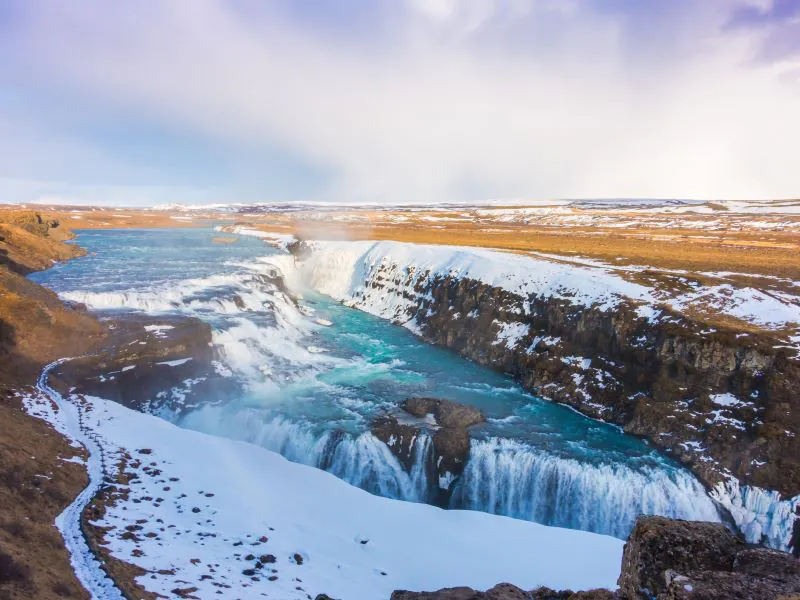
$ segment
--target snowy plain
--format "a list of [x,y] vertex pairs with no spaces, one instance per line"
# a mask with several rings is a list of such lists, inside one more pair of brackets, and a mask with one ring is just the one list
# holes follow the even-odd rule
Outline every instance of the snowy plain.
[[[373,496],[321,470],[293,463],[263,448],[180,428],[152,415],[135,412],[113,402],[89,397],[81,407],[84,432],[99,444],[106,462],[113,465],[126,450],[135,460],[125,470],[139,474],[132,480],[129,500],[109,507],[101,526],[112,528],[106,536],[112,555],[151,571],[137,579],[146,589],[169,596],[174,589],[196,588],[192,593],[198,597],[254,598],[307,599],[323,592],[340,599],[387,598],[394,589],[428,590],[465,584],[483,590],[505,580],[527,589],[539,586],[579,589],[616,586],[624,542],[615,538],[470,511],[452,511]],[[64,411],[43,410],[44,397],[27,399],[30,412],[51,420],[60,431],[71,430]],[[135,536],[125,535],[127,525],[142,524]]]

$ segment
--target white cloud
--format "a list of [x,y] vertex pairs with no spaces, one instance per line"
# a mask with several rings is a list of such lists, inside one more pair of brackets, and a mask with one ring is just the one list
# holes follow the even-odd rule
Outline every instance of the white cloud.
[[[613,15],[577,9],[574,2],[412,0],[414,9],[394,15],[388,40],[374,40],[372,53],[336,35],[322,35],[281,12],[267,9],[259,19],[249,19],[220,1],[143,2],[90,12],[85,3],[57,3],[46,12],[32,10],[25,25],[8,44],[33,57],[29,67],[40,75],[113,106],[154,116],[229,143],[271,143],[330,169],[335,176],[320,197],[340,201],[478,200],[487,196],[544,197],[783,197],[800,195],[800,180],[794,146],[800,135],[799,95],[769,68],[746,65],[752,41],[746,31],[719,33],[711,22],[700,52],[689,58],[656,57],[649,72],[629,68],[635,58],[623,41],[623,24]],[[517,18],[530,25],[531,37],[519,36]]]

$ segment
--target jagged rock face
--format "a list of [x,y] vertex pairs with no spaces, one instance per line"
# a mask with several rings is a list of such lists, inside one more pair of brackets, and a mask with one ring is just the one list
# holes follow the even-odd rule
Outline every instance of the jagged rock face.
[[569,590],[563,591],[556,591],[549,588],[537,588],[530,593],[531,600],[618,600],[620,596],[616,593],[609,590],[602,589],[574,592]]
[[787,553],[765,548],[751,548],[738,553],[734,562],[733,570],[737,572],[755,576],[800,576],[800,561]]
[[484,422],[484,418],[481,412],[476,408],[446,400],[431,398],[409,398],[403,404],[403,410],[419,418],[423,418],[430,414],[434,416],[437,425],[444,428],[455,428],[464,429],[470,426]]
[[[591,417],[619,424],[629,433],[645,437],[695,471],[710,488],[732,475],[745,484],[776,490],[788,498],[800,493],[800,397],[796,392],[800,376],[800,364],[763,334],[747,334],[694,322],[679,314],[664,314],[657,324],[638,315],[634,306],[622,305],[614,312],[576,305],[562,299],[533,297],[525,298],[474,280],[447,277],[436,279],[414,290],[416,305],[407,313],[427,340],[453,349],[477,362],[507,372],[535,394],[569,405]],[[526,333],[504,340],[503,332],[517,326]]]
[[393,454],[400,462],[407,472],[411,470],[417,459],[415,442],[418,436],[423,434],[420,427],[415,425],[401,424],[395,416],[381,416],[374,421],[371,428],[372,434],[387,445]]
[[307,242],[302,240],[295,240],[287,245],[287,250],[295,257],[299,260],[303,260],[309,257],[311,253],[311,248]]
[[764,577],[756,578],[739,573],[705,572],[693,577],[676,579],[664,593],[658,595],[658,600],[720,600],[739,599],[758,600],[797,599],[800,592],[797,582],[788,582],[780,578],[772,577]]
[[[447,506],[456,481],[461,474],[469,458],[470,438],[467,427],[485,421],[482,413],[477,409],[450,401],[432,398],[410,398],[403,403],[402,408],[421,421],[408,423],[401,422],[397,416],[381,416],[374,421],[371,428],[372,434],[385,443],[409,473],[419,460],[427,460],[425,466],[429,481],[437,482],[438,486],[430,491],[432,503],[442,506]],[[420,436],[430,436],[432,451],[426,456],[417,456],[421,449],[416,442]],[[431,422],[422,420],[431,414],[435,420]]]
[[746,548],[744,542],[721,524],[674,521],[661,517],[639,518],[624,548],[622,569],[618,584],[624,596],[630,598],[655,596],[664,591],[675,576],[704,571],[732,571],[736,555]]
[[165,316],[157,317],[141,314],[116,315],[103,318],[108,334],[103,346],[97,352],[65,362],[51,373],[52,381],[62,390],[111,399],[136,410],[150,412],[165,410],[178,415],[194,407],[197,402],[212,401],[232,394],[236,385],[232,380],[218,376],[214,368],[210,326],[196,318],[181,316]]
[[621,573],[618,583],[620,596],[629,600],[652,598],[671,600],[698,598],[722,600],[728,598],[770,599],[784,595],[800,593],[800,562],[789,554],[763,548],[748,548],[743,541],[720,524],[672,520],[661,517],[641,517],[625,545]]
[[578,592],[566,591],[555,591],[548,588],[541,588],[528,592],[508,583],[502,583],[484,592],[465,587],[447,588],[433,592],[418,592],[396,591],[391,595],[391,600],[614,600],[619,597],[613,592],[601,589]]

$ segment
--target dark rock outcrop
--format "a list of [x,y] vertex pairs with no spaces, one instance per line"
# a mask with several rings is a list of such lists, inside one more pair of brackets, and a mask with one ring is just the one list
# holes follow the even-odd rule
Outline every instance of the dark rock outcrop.
[[425,418],[429,413],[433,415],[439,427],[465,429],[470,426],[484,422],[484,417],[479,409],[447,400],[423,397],[414,397],[406,400],[402,406],[405,411],[419,418]]
[[502,583],[484,592],[479,591],[466,587],[447,588],[434,592],[425,592],[395,591],[391,596],[391,600],[529,600],[530,594],[519,588],[507,583]]
[[[402,404],[402,408],[420,421],[403,421],[396,415],[381,416],[374,421],[371,428],[372,434],[385,443],[408,472],[421,460],[426,460],[425,468],[430,480],[438,484],[430,493],[432,503],[447,507],[455,483],[467,463],[470,447],[468,427],[484,422],[484,417],[478,409],[443,399],[427,398],[409,398]],[[430,437],[432,450],[426,457],[419,457],[417,441],[420,435]],[[433,423],[423,420],[430,414],[435,419]]]
[[729,531],[722,524],[673,520],[661,517],[640,517],[625,546],[619,583],[619,596],[629,600],[655,598],[660,600],[748,598],[754,600],[767,600],[800,593],[800,563],[792,555],[764,548],[747,547],[743,540]]
[[214,367],[210,326],[196,318],[183,316],[152,316],[138,313],[124,314],[96,313],[109,331],[107,337],[100,351],[62,363],[51,374],[51,380],[62,390],[110,399],[136,410],[147,412],[166,410],[179,414],[194,407],[200,401],[206,402],[230,396],[237,384],[231,379],[219,376]]
[[419,435],[426,435],[421,426],[401,423],[395,416],[379,416],[373,423],[371,427],[372,434],[388,446],[392,453],[404,467],[406,471],[410,471],[417,460],[416,447],[416,440]]
[[616,600],[620,597],[617,593],[609,590],[601,589],[574,592],[570,590],[562,591],[558,591],[543,587],[532,590],[530,596],[532,600]]
[[621,573],[618,584],[624,597],[635,598],[637,594],[655,596],[664,591],[675,576],[704,571],[732,571],[737,554],[745,549],[745,543],[721,524],[670,520],[662,517],[646,517],[638,520],[625,545]]
[[508,583],[502,583],[484,592],[465,587],[446,588],[432,592],[411,592],[402,590],[396,591],[391,595],[391,600],[615,600],[620,597],[614,592],[602,589],[575,592],[569,591],[557,591],[547,588],[538,588],[529,592]]
[[303,240],[297,239],[287,244],[287,250],[298,260],[304,260],[310,256],[311,252],[311,248],[307,242]]

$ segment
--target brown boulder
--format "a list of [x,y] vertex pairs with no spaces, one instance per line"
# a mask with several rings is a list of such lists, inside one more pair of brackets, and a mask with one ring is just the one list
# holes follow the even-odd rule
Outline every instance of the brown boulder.
[[604,589],[598,589],[575,592],[568,590],[557,591],[546,587],[541,587],[532,591],[530,595],[531,600],[617,600],[619,597],[617,593]]
[[793,597],[800,592],[800,562],[789,554],[765,548],[748,548],[743,541],[720,524],[674,520],[661,517],[640,517],[625,546],[619,584],[621,597],[630,600],[649,598],[661,600],[721,600],[729,598],[746,598],[752,600],[763,600]]
[[800,576],[800,561],[790,554],[767,548],[749,548],[736,555],[733,568],[735,572],[756,576],[778,576],[782,577],[795,576]]
[[138,313],[123,314],[115,313],[110,317],[97,312],[106,328],[106,337],[98,351],[63,363],[53,370],[50,381],[63,391],[71,390],[77,393],[96,396],[115,401],[135,410],[150,411],[164,407],[181,413],[198,401],[211,401],[229,397],[237,384],[234,379],[219,376],[214,369],[210,326],[199,319],[177,315],[152,316]]
[[639,518],[624,547],[621,572],[618,583],[623,598],[649,598],[665,592],[675,576],[685,576],[705,571],[731,571],[737,554],[745,548],[744,542],[721,524],[675,520],[659,517],[646,516]]
[[454,477],[462,473],[469,456],[470,444],[470,438],[466,429],[444,428],[434,432],[433,443],[437,476],[448,478],[448,473]]
[[438,426],[445,428],[457,428],[464,429],[470,426],[484,422],[484,417],[479,409],[447,400],[431,398],[409,398],[403,404],[403,410],[417,417],[423,418],[430,413],[434,416]]
[[429,501],[441,506],[447,506],[456,481],[463,471],[468,459],[470,448],[470,437],[466,427],[483,422],[485,418],[478,409],[450,401],[431,398],[409,398],[402,405],[404,410],[415,417],[423,419],[431,413],[436,420],[436,427],[425,422],[415,423],[403,423],[395,416],[381,416],[374,421],[371,428],[373,434],[387,445],[409,473],[418,459],[415,441],[421,436],[430,436],[432,444],[432,450],[430,458],[425,467],[430,478],[433,482]]
[[380,416],[373,423],[371,429],[373,435],[388,446],[393,455],[400,461],[406,471],[410,471],[416,460],[415,442],[420,432],[418,426],[400,423],[395,417],[387,416]]

